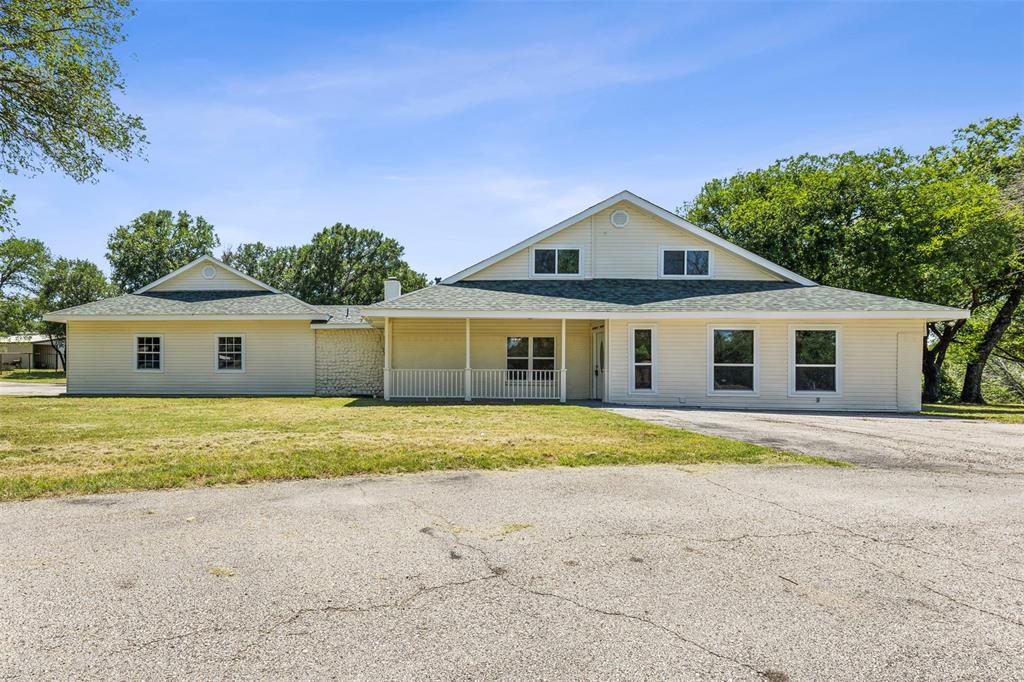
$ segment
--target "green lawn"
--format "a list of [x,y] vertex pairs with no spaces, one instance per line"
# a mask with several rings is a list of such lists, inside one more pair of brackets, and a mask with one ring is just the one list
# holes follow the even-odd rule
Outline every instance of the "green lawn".
[[949,404],[927,404],[923,406],[921,414],[931,416],[940,416],[995,421],[1005,423],[1024,423],[1024,404],[993,404],[983,405],[951,403]]
[[159,398],[0,398],[0,500],[12,500],[52,494],[88,493],[337,476],[360,473],[389,473],[452,469],[495,469],[555,465],[677,463],[766,463],[839,464],[824,459],[672,429],[589,408],[558,405],[397,405],[365,400],[300,398],[227,399]]
[[38,369],[33,370],[25,369],[16,369],[0,371],[0,381],[13,381],[62,384],[66,382],[65,371]]

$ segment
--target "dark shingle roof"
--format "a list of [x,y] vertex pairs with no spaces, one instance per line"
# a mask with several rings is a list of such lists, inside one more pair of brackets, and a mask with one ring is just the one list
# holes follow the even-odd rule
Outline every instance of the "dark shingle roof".
[[142,294],[130,294],[104,299],[78,306],[57,311],[48,315],[57,317],[70,316],[145,316],[180,315],[184,316],[289,315],[308,315],[310,319],[322,319],[326,316],[324,312],[288,294],[259,291],[238,291],[218,290],[200,291],[191,290],[187,291],[149,291]]
[[954,308],[824,286],[807,286],[783,282],[732,280],[684,280],[592,279],[588,280],[490,280],[464,281],[449,285],[437,284],[363,309],[363,314],[372,316],[374,312],[401,309],[422,310],[584,312],[604,313],[627,312],[816,312],[829,311],[933,313],[937,315],[962,312]]

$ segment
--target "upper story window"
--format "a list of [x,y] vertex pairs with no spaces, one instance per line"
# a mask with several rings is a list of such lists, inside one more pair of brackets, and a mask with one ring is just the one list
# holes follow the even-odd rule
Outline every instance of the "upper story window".
[[534,248],[533,253],[533,275],[564,276],[577,276],[581,274],[581,253],[579,248]]
[[662,247],[661,252],[660,271],[659,275],[663,277],[709,277],[711,269],[711,255],[709,249],[675,249]]
[[136,347],[135,351],[136,355],[135,367],[136,371],[150,371],[159,372],[163,370],[162,357],[162,351],[163,349],[161,336],[140,336],[135,337]]

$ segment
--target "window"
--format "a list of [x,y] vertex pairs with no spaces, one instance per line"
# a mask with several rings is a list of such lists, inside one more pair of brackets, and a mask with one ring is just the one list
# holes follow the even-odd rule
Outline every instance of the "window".
[[216,370],[219,372],[244,372],[244,336],[216,336]]
[[525,380],[529,378],[536,380],[553,380],[555,367],[555,337],[520,337],[507,337],[507,351],[506,368],[512,372],[511,377],[516,380]]
[[631,392],[646,391],[655,392],[655,346],[656,340],[654,327],[630,327],[630,334],[632,365],[632,372],[630,380],[630,388]]
[[533,275],[579,275],[581,271],[580,248],[538,248],[533,250]]
[[756,359],[757,355],[757,332],[755,328],[733,329],[710,328],[710,391],[715,393],[722,392],[737,392],[756,393],[758,374]]
[[819,327],[799,329],[791,327],[790,345],[791,349],[790,394],[838,393],[840,385],[839,366],[839,330],[835,327]]
[[710,251],[705,249],[677,249],[661,248],[661,269],[660,276],[665,277],[709,277],[711,266],[710,259]]
[[135,365],[136,371],[149,371],[158,372],[162,371],[162,336],[135,336],[136,348],[136,356]]

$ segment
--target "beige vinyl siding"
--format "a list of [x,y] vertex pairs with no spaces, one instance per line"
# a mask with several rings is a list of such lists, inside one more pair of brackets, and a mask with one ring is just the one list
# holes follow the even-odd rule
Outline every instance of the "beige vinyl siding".
[[[72,321],[67,324],[68,346],[72,350],[67,378],[69,394],[195,394],[199,395],[248,394],[310,395],[314,393],[314,369],[315,337],[308,321],[148,321],[98,322]],[[245,372],[233,373],[215,371],[215,339],[216,335],[245,335]],[[140,372],[135,370],[135,335],[161,335],[163,339],[163,372]]]
[[[684,405],[706,407],[748,409],[820,409],[825,410],[912,411],[920,408],[920,402],[911,398],[912,391],[920,392],[921,353],[924,324],[918,320],[772,320],[699,320],[611,321],[608,332],[609,372],[609,401],[620,403]],[[812,327],[830,325],[840,326],[842,387],[840,396],[789,396],[789,331],[791,325]],[[721,328],[757,326],[758,330],[759,392],[758,396],[708,394],[708,324]],[[629,374],[632,370],[628,336],[630,326],[654,326],[657,330],[655,368],[657,393],[629,393]],[[898,341],[901,334],[905,336],[901,353]],[[906,335],[917,339],[916,345],[908,343]],[[900,403],[900,384],[904,395]]]
[[[465,319],[396,318],[391,320],[391,366],[395,369],[461,369],[465,367]],[[475,369],[506,369],[506,341],[508,336],[555,336],[555,368],[561,368],[561,320],[503,320],[471,319],[471,367]],[[585,320],[567,320],[566,325],[567,373],[567,397],[571,399],[586,399],[590,397],[591,322]]]
[[[525,279],[530,277],[530,261],[532,249],[557,246],[578,246],[581,250],[583,276],[588,278],[641,279],[654,279],[659,277],[660,247],[709,249],[712,253],[713,263],[712,277],[716,279],[778,281],[782,279],[765,269],[673,225],[630,204],[623,202],[594,215],[504,259],[465,279],[470,280]],[[614,228],[609,219],[612,212],[621,208],[630,212],[630,223],[624,228]]]
[[[149,291],[215,290],[239,290],[266,291],[264,287],[247,280],[215,264],[203,261],[197,264],[174,277],[154,287]],[[203,269],[208,266],[213,267],[216,275],[211,279],[207,279],[202,276]]]

